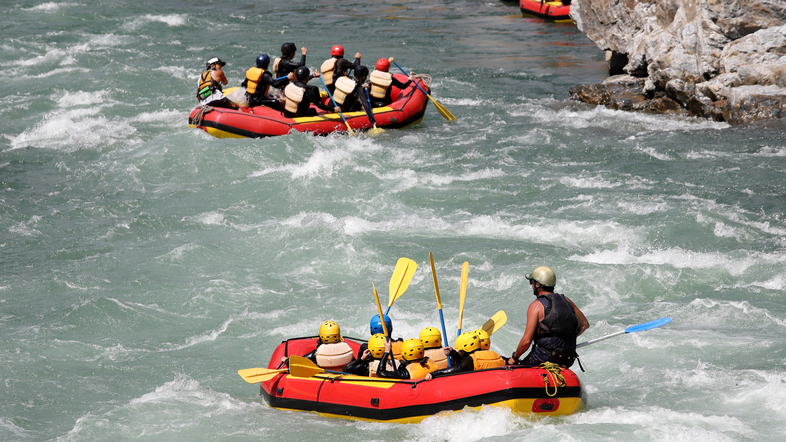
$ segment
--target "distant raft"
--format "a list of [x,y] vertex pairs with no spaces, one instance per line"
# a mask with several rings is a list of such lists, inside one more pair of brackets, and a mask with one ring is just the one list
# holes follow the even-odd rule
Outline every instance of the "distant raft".
[[[309,132],[319,136],[348,130],[339,113],[327,113],[312,105],[312,109],[317,109],[319,115],[309,117],[287,118],[280,111],[264,106],[236,110],[204,106],[195,108],[189,115],[189,127],[201,129],[218,138],[259,138],[284,135],[294,132]],[[393,101],[390,105],[372,109],[378,128],[400,128],[419,123],[424,116],[428,100],[413,82],[402,91],[392,86],[391,97]],[[372,124],[364,111],[343,113],[350,127],[354,130],[363,130],[372,128]],[[393,74],[403,83],[407,81],[407,77],[400,74]],[[431,91],[426,83],[418,82],[427,91]],[[329,96],[322,99],[332,107]]]
[[[542,415],[566,415],[585,408],[584,390],[577,376],[569,369],[559,369],[555,372],[543,369],[508,366],[449,375],[431,380],[396,380],[324,372],[307,377],[297,377],[285,372],[261,383],[261,395],[272,408],[314,412],[322,416],[367,421],[378,421],[404,423],[416,423],[436,413],[460,411],[466,407],[496,406],[507,407],[515,413]],[[268,368],[275,369],[287,368],[281,364],[282,357],[305,354],[316,348],[316,337],[290,339],[281,343],[273,353]],[[356,354],[363,341],[344,337]]]
[[558,1],[521,0],[519,2],[522,13],[529,14],[554,20],[570,20],[569,14],[570,10],[570,0]]

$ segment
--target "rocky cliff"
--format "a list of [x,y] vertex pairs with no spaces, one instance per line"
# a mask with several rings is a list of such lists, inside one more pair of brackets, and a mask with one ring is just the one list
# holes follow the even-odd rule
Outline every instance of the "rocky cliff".
[[572,0],[571,16],[581,30],[607,54],[611,77],[599,85],[578,86],[570,89],[572,99],[619,109],[674,113],[698,116],[740,124],[762,119],[786,117],[786,0]]

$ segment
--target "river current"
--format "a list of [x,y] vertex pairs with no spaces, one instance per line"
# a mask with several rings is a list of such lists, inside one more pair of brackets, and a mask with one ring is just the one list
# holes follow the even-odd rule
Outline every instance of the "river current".
[[[698,119],[618,112],[569,101],[569,86],[602,82],[606,75],[604,54],[574,26],[522,17],[516,4],[498,1],[328,1],[246,2],[115,0],[48,2],[22,0],[0,4],[5,85],[0,102],[0,441],[171,441],[348,440],[437,441],[523,440],[532,441],[786,441],[786,175],[786,138],[782,122],[737,127]],[[352,422],[269,408],[236,370],[266,365],[275,346],[288,337],[315,335],[321,321],[336,319],[347,336],[367,337],[369,318],[376,313],[371,284],[387,299],[387,285],[398,257],[407,256],[420,264],[413,281],[391,310],[396,336],[415,337],[422,328],[439,324],[427,253],[434,254],[449,336],[456,334],[461,264],[470,264],[463,330],[475,329],[498,310],[506,310],[509,322],[492,337],[492,349],[510,355],[523,333],[531,291],[523,275],[544,264],[556,270],[557,288],[580,306],[592,325],[582,338],[592,339],[664,316],[674,321],[657,329],[613,338],[580,350],[586,372],[578,372],[588,394],[588,408],[567,417],[533,418],[491,407],[432,417],[417,425]],[[371,137],[293,135],[259,140],[217,139],[187,126],[198,77],[208,57],[222,57],[231,86],[236,86],[261,51],[275,55],[286,40],[308,48],[308,66],[317,68],[337,43],[372,67],[378,58],[393,56],[404,69],[431,75],[434,98],[459,119],[449,124],[431,103],[421,124]]]

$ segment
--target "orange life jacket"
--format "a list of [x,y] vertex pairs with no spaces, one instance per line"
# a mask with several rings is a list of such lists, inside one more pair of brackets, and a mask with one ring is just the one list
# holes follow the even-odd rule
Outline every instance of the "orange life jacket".
[[496,352],[489,350],[477,350],[470,355],[473,359],[474,367],[475,370],[479,370],[491,368],[502,367],[506,365],[505,360]]

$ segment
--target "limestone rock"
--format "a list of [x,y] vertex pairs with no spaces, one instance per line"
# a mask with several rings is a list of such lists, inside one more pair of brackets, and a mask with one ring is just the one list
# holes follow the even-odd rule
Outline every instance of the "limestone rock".
[[[767,118],[783,118],[781,97],[786,94],[786,24],[786,0],[574,0],[571,7],[571,16],[581,30],[602,49],[608,52],[610,73],[617,74],[623,72],[634,78],[643,78],[643,82],[617,79],[594,88],[579,87],[571,88],[571,96],[576,100],[595,102],[621,109],[674,112],[674,102],[688,114],[723,120],[736,124]],[[639,102],[635,97],[654,101],[649,106]],[[768,89],[752,88],[744,86],[760,86]]]

